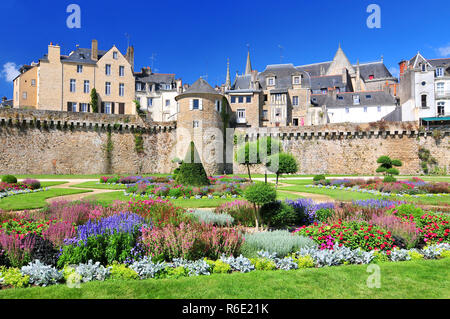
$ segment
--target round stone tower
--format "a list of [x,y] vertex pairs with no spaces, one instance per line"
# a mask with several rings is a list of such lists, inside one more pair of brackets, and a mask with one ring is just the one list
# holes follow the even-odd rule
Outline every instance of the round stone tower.
[[178,103],[179,111],[177,118],[177,158],[184,159],[190,144],[192,140],[197,151],[206,171],[209,176],[223,174],[224,170],[223,141],[223,122],[221,116],[222,103],[224,96],[219,92],[212,88],[204,79],[200,78],[189,88],[175,98]]

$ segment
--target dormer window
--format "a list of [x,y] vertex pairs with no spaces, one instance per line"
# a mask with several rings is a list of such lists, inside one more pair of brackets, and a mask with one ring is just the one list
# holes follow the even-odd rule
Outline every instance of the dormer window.
[[83,65],[77,65],[77,73],[82,73],[83,71]]
[[358,95],[354,95],[353,98],[353,104],[355,105],[359,105],[360,103],[360,96]]
[[269,77],[267,80],[267,85],[270,86],[275,86],[275,77]]
[[422,72],[425,72],[426,70],[426,64],[422,63],[424,64],[421,64],[421,68]]
[[300,83],[301,77],[299,76],[294,76],[293,79],[293,84],[295,85],[299,85]]
[[442,67],[438,67],[436,70],[436,77],[443,77],[444,75],[444,69]]
[[116,52],[113,52],[113,59],[116,59],[117,61],[118,57],[118,52],[114,51]]
[[369,75],[369,80],[373,80],[374,79],[374,75]]

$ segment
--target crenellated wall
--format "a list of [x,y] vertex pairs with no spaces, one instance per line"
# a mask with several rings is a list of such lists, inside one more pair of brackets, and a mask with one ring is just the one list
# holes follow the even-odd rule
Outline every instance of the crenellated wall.
[[[162,124],[149,121],[138,116],[126,115],[110,115],[10,109],[0,109],[0,174],[104,174],[110,173],[129,174],[156,173],[171,173],[176,166],[172,161],[176,156],[177,129],[175,122]],[[248,139],[254,139],[258,136],[270,134],[281,139],[285,151],[294,154],[298,161],[301,174],[373,174],[377,167],[376,159],[380,156],[387,155],[402,160],[404,166],[400,168],[401,174],[417,174],[421,172],[418,149],[425,146],[438,161],[440,167],[446,167],[450,173],[450,132],[440,132],[440,136],[420,130],[414,123],[373,123],[365,125],[332,125],[308,127],[293,127],[252,130],[248,129],[240,129],[235,133],[246,135]],[[246,174],[246,167],[234,163],[234,173]],[[253,167],[251,172],[264,173],[264,167]],[[139,145],[139,136],[142,136],[142,144]]]
[[[419,148],[423,147],[429,150],[432,156],[436,158],[440,167],[446,167],[450,173],[450,131],[440,132],[440,136],[421,130],[414,123],[404,122],[402,123],[378,123],[354,125],[350,124],[321,126],[297,128],[280,128],[276,130],[242,130],[240,134],[245,134],[249,140],[254,140],[257,136],[270,135],[279,138],[282,142],[283,150],[293,154],[297,159],[301,174],[374,174],[378,165],[376,161],[379,156],[386,155],[401,160],[404,166],[400,168],[401,174],[418,174],[422,173],[418,156]],[[247,167],[234,163],[234,174],[247,174]],[[255,165],[251,170],[256,173],[264,173],[265,169],[262,165]]]

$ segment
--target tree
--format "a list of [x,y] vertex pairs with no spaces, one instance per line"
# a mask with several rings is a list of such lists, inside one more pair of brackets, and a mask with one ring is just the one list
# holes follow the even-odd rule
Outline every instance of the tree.
[[176,182],[182,185],[203,186],[209,185],[210,183],[205,170],[200,160],[199,162],[199,157],[195,147],[194,142],[191,142],[184,161],[179,168],[179,170],[176,175]]
[[226,134],[229,123],[230,118],[230,114],[228,111],[228,101],[226,97],[223,97],[222,102],[222,106],[220,114],[223,124],[223,156],[224,170],[226,170],[227,161],[226,150],[227,141],[226,140],[227,137]]
[[98,95],[95,88],[94,87],[91,91],[90,95],[92,110],[93,113],[98,113]]
[[[252,181],[250,169],[250,166],[258,164],[262,164],[266,165],[269,160],[270,156],[279,153],[282,149],[280,142],[278,140],[272,139],[270,136],[261,138],[255,141],[248,141],[238,149],[235,155],[235,161],[241,164],[245,164],[247,167],[248,174],[250,181]],[[266,174],[267,177],[267,171]]]
[[383,173],[385,176],[384,181],[387,182],[392,182],[397,180],[394,177],[394,175],[398,175],[400,174],[399,170],[394,167],[401,167],[403,163],[399,160],[395,159],[391,159],[390,157],[386,156],[382,156],[378,158],[377,163],[382,164],[377,168],[376,172],[379,173]]
[[141,105],[139,100],[133,100],[134,104],[135,102],[136,112],[139,116],[140,115],[144,114],[145,112],[141,110]]
[[[292,154],[284,153],[279,153],[271,156],[265,166],[272,172],[276,174],[276,188],[278,187],[279,177],[285,174],[293,174],[297,173],[298,169],[298,165],[296,159]],[[271,169],[272,164],[276,166]],[[278,161],[278,165],[276,165],[276,161]],[[278,159],[275,158],[278,157]]]
[[244,196],[249,202],[253,204],[254,208],[254,214],[255,220],[256,230],[259,230],[259,226],[261,222],[260,210],[263,205],[271,203],[276,200],[276,189],[270,184],[258,182],[253,184],[247,188],[244,192]]

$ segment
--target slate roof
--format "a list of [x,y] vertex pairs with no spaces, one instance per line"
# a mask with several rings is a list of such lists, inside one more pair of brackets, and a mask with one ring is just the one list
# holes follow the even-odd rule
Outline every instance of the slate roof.
[[175,80],[175,74],[167,74],[155,73],[147,72],[143,69],[142,72],[135,72],[134,75],[137,81],[145,83],[169,84],[173,83]]
[[[387,92],[383,91],[365,91],[363,92],[353,92],[337,93],[335,98],[331,95],[327,94],[319,95],[315,94],[311,95],[311,100],[313,105],[317,106],[321,106],[326,105],[327,108],[334,107],[352,107],[375,106],[381,106],[390,105],[395,106],[396,102],[395,98]],[[360,99],[360,104],[356,105],[353,104],[353,95],[359,95]]]
[[[76,50],[72,52],[69,56],[63,55],[61,55],[61,62],[84,64],[95,64],[98,62],[91,59],[91,49],[85,48],[77,48]],[[98,59],[100,59],[109,51],[100,50],[98,50]],[[40,61],[48,61],[48,56],[46,53],[43,58],[40,59]]]
[[446,69],[450,67],[450,58],[444,58],[440,59],[429,59],[428,62],[434,67],[444,67]]
[[188,89],[178,96],[189,94],[198,94],[196,93],[205,94],[214,94],[221,95],[221,93],[217,91],[211,86],[202,78],[199,78],[195,83],[191,85]]
[[[374,80],[379,79],[390,78],[394,78],[390,72],[382,61],[379,61],[379,62],[360,64],[360,74],[364,81],[370,81],[368,76],[372,75],[374,76]],[[355,69],[356,69],[357,65],[354,65]]]
[[266,82],[266,78],[272,76],[276,76],[275,85],[275,89],[285,89],[292,88],[292,76],[295,74],[301,75],[301,73],[295,68],[293,64],[278,64],[274,65],[268,65],[265,70],[258,75],[258,79],[262,88],[265,89],[267,88]]
[[330,62],[324,62],[311,64],[307,65],[298,66],[295,68],[301,71],[308,72],[312,77],[317,76],[325,75],[328,69],[332,62],[333,61],[328,61]]

